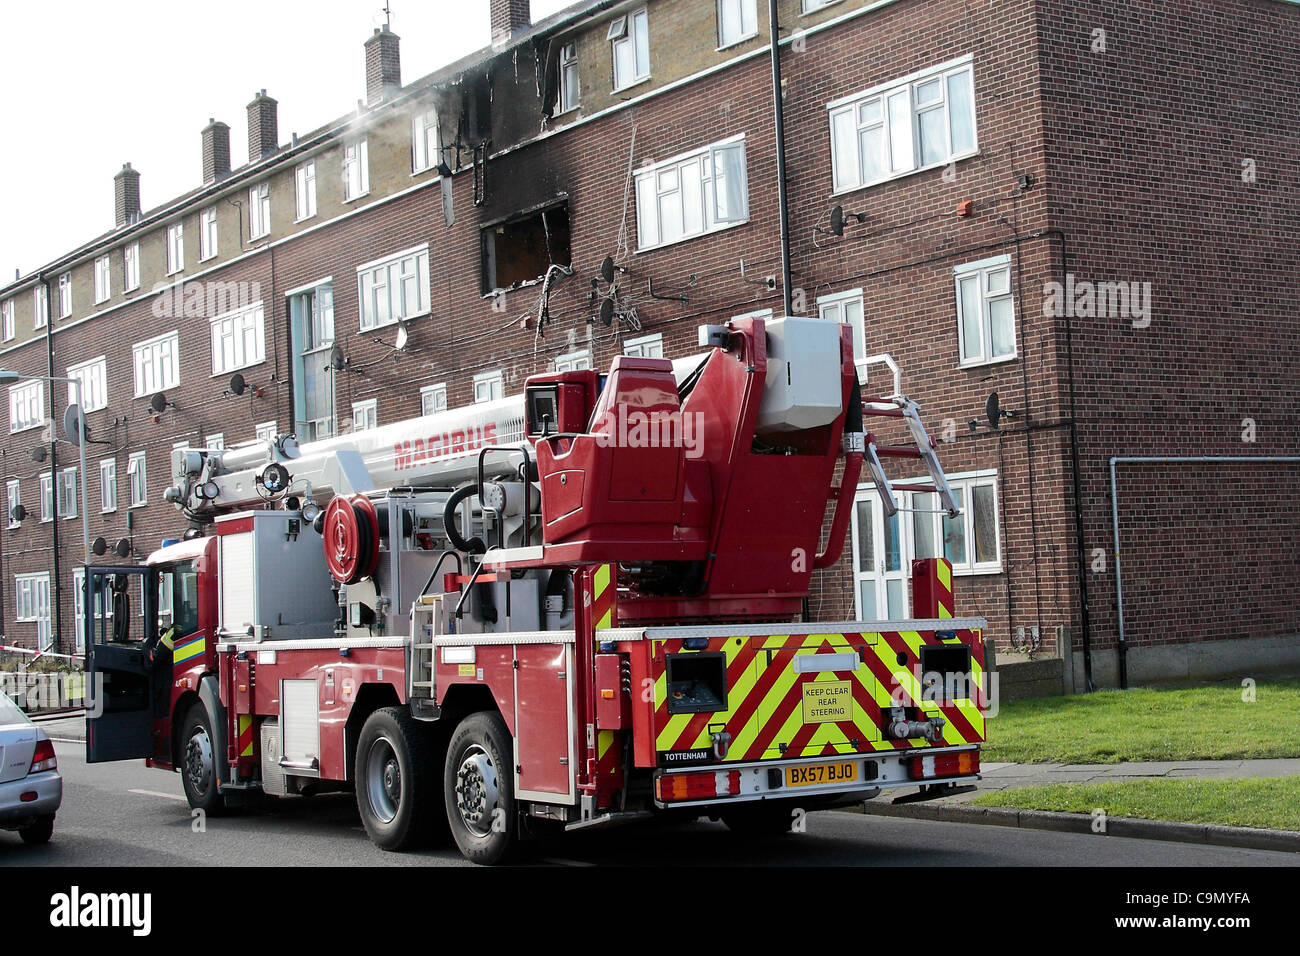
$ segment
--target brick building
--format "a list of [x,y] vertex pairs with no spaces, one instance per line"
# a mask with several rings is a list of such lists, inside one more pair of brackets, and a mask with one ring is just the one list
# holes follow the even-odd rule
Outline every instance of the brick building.
[[[1071,647],[1074,675],[1113,685],[1122,655],[1131,680],[1184,673],[1242,673],[1300,663],[1300,592],[1290,545],[1300,521],[1298,469],[1281,461],[1118,463],[1112,513],[1111,458],[1291,455],[1300,452],[1293,301],[1300,292],[1294,242],[1300,198],[1300,80],[1291,61],[1300,45],[1300,6],[1288,0],[780,0],[794,311],[854,323],[862,356],[889,352],[903,368],[903,390],[920,403],[965,510],[955,522],[930,514],[928,496],[910,494],[888,522],[864,487],[844,560],[817,578],[808,613],[819,619],[905,617],[910,558],[945,553],[955,564],[958,608],[987,618],[1000,646]],[[29,375],[80,376],[87,392],[90,535],[109,544],[106,561],[137,562],[185,525],[162,497],[176,443],[235,444],[282,432],[311,439],[514,392],[536,370],[607,365],[615,354],[690,355],[698,324],[783,308],[774,116],[766,4],[750,0],[589,0],[533,25],[526,0],[492,0],[492,47],[404,85],[398,36],[382,28],[364,42],[366,95],[355,111],[287,143],[277,133],[275,100],[260,90],[248,105],[249,162],[232,170],[228,126],[213,117],[201,131],[202,185],[159,208],[140,210],[139,172],[126,165],[114,176],[116,228],[1,290],[0,367]],[[10,430],[0,448],[11,516],[2,532],[4,634],[10,642],[73,649],[82,610],[75,585],[83,548],[73,448],[51,437],[67,403],[65,385],[31,380],[10,385]],[[593,321],[606,285],[592,281],[606,255],[618,262],[613,325]],[[1113,516],[1122,531],[1125,653],[1120,655]],[[555,265],[574,270],[554,283],[540,328],[542,277]],[[992,428],[985,416],[993,392],[1009,415]],[[842,236],[830,227],[834,206],[846,210]]]

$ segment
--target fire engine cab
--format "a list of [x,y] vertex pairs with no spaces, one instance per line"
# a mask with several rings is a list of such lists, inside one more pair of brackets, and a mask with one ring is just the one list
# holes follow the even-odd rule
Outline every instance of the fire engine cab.
[[[864,466],[892,515],[897,490],[925,488],[954,516],[957,508],[914,403],[901,394],[896,368],[890,393],[864,398],[847,325],[789,316],[701,328],[701,355],[675,362],[619,356],[608,370],[535,375],[520,395],[300,446],[290,435],[226,450],[196,448],[174,451],[172,500],[188,521],[185,538],[154,553],[142,567],[88,567],[87,627],[87,668],[104,679],[104,713],[88,721],[88,760],[137,759],[180,774],[191,806],[216,813],[261,794],[285,798],[353,788],[366,830],[377,845],[396,851],[449,832],[466,858],[487,864],[506,860],[521,839],[548,829],[593,827],[662,814],[715,817],[737,830],[784,832],[797,812],[870,799],[886,789],[919,786],[930,796],[977,779],[983,725],[981,620],[953,616],[950,566],[942,559],[915,562],[913,580],[916,621],[808,621],[804,609],[812,575],[838,561]],[[893,485],[882,464],[893,459],[918,461],[930,476],[918,485]],[[889,431],[892,444],[864,427],[869,419]]]

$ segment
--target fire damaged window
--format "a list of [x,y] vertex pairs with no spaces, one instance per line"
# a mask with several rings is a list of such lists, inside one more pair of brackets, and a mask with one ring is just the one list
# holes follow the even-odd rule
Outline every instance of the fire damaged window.
[[481,234],[482,264],[482,293],[489,294],[495,290],[508,288],[543,277],[551,265],[569,266],[571,262],[570,219],[567,205],[559,205],[522,217],[485,228]]

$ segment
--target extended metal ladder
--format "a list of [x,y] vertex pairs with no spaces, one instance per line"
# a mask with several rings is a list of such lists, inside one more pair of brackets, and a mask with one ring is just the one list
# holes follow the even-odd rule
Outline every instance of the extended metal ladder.
[[[894,497],[895,490],[938,494],[943,512],[955,519],[960,510],[937,456],[935,442],[927,433],[920,419],[918,405],[901,393],[901,377],[899,367],[888,354],[869,356],[862,364],[886,364],[893,373],[894,394],[886,397],[863,399],[863,416],[868,417],[902,419],[907,425],[914,444],[892,445],[880,444],[874,434],[868,430],[865,441],[865,463],[881,499],[885,515],[891,518],[899,509]],[[884,472],[881,458],[915,459],[921,461],[928,471],[932,484],[893,484]]]

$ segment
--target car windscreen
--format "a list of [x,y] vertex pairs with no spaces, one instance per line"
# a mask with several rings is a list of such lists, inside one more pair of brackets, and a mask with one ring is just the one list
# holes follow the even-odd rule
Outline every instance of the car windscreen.
[[4,694],[0,694],[0,725],[9,725],[26,723],[27,719],[24,713]]

